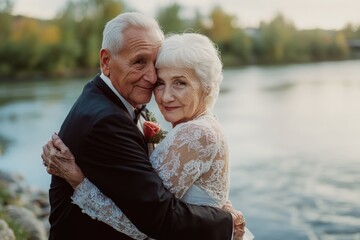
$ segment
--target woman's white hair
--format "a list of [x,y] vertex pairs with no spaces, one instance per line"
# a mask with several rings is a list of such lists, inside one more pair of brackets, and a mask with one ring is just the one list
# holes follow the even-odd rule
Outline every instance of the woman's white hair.
[[156,20],[143,14],[136,12],[129,12],[120,14],[116,17],[109,21],[105,26],[103,33],[102,48],[105,49],[109,49],[112,54],[118,53],[121,49],[124,44],[123,41],[123,33],[127,28],[132,27],[144,29],[152,31],[158,32],[159,36],[163,41],[164,37],[164,34]]
[[219,94],[220,85],[223,79],[222,70],[222,63],[220,59],[220,55],[218,50],[214,43],[207,37],[203,35],[195,33],[184,33],[182,34],[176,34],[168,36],[163,42],[158,54],[155,66],[159,69],[164,67],[193,69],[201,84],[207,94],[205,101],[207,107],[210,111],[215,103]]

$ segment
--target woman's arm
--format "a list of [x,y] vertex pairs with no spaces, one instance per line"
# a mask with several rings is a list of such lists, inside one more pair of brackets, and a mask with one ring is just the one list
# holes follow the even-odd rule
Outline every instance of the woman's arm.
[[107,197],[92,183],[86,178],[81,170],[75,162],[75,158],[71,152],[58,136],[54,134],[51,141],[44,146],[42,157],[48,173],[54,175],[64,178],[74,189],[74,193],[72,197],[73,203],[79,206],[82,210],[82,212],[93,218],[103,222],[117,230],[135,239],[141,240],[146,238],[147,236],[138,230],[116,205],[111,199]]
[[43,146],[43,152],[41,156],[43,160],[43,163],[46,167],[47,172],[52,175],[55,175],[64,179],[75,189],[84,179],[84,175],[82,171],[76,163],[75,158],[67,146],[63,142],[56,133],[52,135],[52,139],[47,144]]
[[115,204],[113,201],[102,193],[100,191],[97,187],[86,178],[85,177],[84,181],[77,186],[72,197],[73,203],[79,206],[82,210],[82,212],[88,215],[93,218],[103,222],[120,232],[124,233],[132,238],[141,240],[147,237],[144,233],[140,232],[136,227],[125,215]]

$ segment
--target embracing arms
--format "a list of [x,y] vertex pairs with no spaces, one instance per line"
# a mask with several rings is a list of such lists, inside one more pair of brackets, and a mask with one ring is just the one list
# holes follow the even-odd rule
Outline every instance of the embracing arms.
[[[225,146],[219,146],[219,140],[199,134],[197,140],[183,129],[181,129],[170,137],[170,144],[162,147],[160,151],[156,151],[158,156],[159,162],[153,159],[152,163],[166,185],[176,197],[181,198],[191,185],[204,174],[214,179],[211,181],[205,177],[205,182],[220,183],[217,185],[202,186],[206,189],[217,189],[222,193],[217,201],[216,206],[221,206],[225,202],[227,195],[227,151],[223,149]],[[67,147],[66,147],[58,136],[54,135],[53,141],[44,146],[44,151],[48,156],[50,150],[52,155],[56,156],[48,167],[48,172],[65,178],[76,190],[72,198],[74,203],[81,207],[86,214],[105,223],[135,239],[142,239],[147,236],[137,230],[135,226],[131,223],[117,206],[108,198],[99,191],[91,182],[86,179],[83,181],[84,177],[81,171],[74,162],[74,158]],[[229,202],[223,207],[237,216],[236,220],[235,233],[240,234],[243,230],[244,225],[241,221],[242,215],[234,210]],[[54,141],[55,146],[62,151],[58,154],[56,150],[52,145]],[[191,136],[191,138],[186,138],[186,136]],[[46,160],[46,155],[42,157]]]
[[[146,151],[139,146],[133,129],[127,129],[127,123],[123,123],[122,129],[118,128],[119,120],[114,118],[107,118],[99,122],[81,141],[81,146],[76,148],[72,147],[77,163],[88,179],[92,182],[107,196],[113,200],[139,229],[152,237],[159,239],[183,239],[187,237],[204,237],[208,239],[230,239],[232,228],[232,219],[230,214],[214,208],[188,205],[178,200],[169,192],[165,189],[156,173],[152,168],[147,158]],[[64,142],[71,147],[73,139],[65,136]]]

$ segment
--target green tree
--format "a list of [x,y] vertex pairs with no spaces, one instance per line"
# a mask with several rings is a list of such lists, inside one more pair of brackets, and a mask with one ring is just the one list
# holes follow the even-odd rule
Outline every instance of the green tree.
[[160,9],[157,14],[157,19],[165,34],[170,32],[175,33],[183,32],[188,26],[185,25],[183,19],[181,19],[180,14],[182,7],[176,3],[175,3]]
[[270,62],[281,63],[286,61],[291,58],[289,57],[294,55],[292,52],[294,49],[292,44],[294,40],[294,35],[296,30],[292,23],[288,22],[280,13],[269,23],[261,23],[259,30],[260,34],[260,38],[258,44],[258,52],[260,56],[261,61]]
[[73,57],[73,61],[69,62],[74,63],[82,68],[93,68],[98,67],[98,56],[101,46],[102,34],[103,28],[107,21],[119,14],[123,11],[123,6],[122,2],[111,0],[81,0],[77,1],[69,1],[64,10],[59,14],[58,21],[62,30],[64,39],[64,50]]
[[311,60],[316,61],[321,61],[326,60],[328,56],[328,52],[327,52],[329,44],[331,43],[331,36],[327,33],[319,29],[309,31],[309,33],[311,33],[309,40],[309,46],[310,54],[312,58]]
[[204,27],[204,34],[208,36],[219,47],[224,65],[237,65],[240,61],[238,57],[234,55],[234,54],[231,50],[232,44],[233,44],[232,40],[236,33],[237,29],[234,25],[236,18],[232,15],[229,14],[222,10],[220,6],[215,6],[212,10],[208,18],[207,24]]
[[237,63],[237,65],[250,63],[253,61],[252,56],[252,42],[251,40],[245,33],[242,29],[238,29],[235,33],[233,37],[230,42],[230,48],[231,52],[234,57],[234,63]]
[[[72,73],[76,70],[89,70],[93,71],[99,67],[98,56],[101,45],[103,27],[107,21],[127,9],[121,0],[70,0],[53,20],[47,21],[11,15],[14,0],[1,0],[0,8],[0,76],[19,74],[37,73],[60,74]],[[308,30],[297,30],[292,23],[279,14],[269,22],[262,22],[257,29],[244,29],[237,25],[235,16],[228,13],[217,6],[206,16],[201,15],[198,10],[194,9],[193,17],[184,17],[182,5],[175,3],[159,9],[157,18],[165,33],[190,31],[205,34],[217,44],[222,55],[222,59],[225,66],[253,63],[278,63],[316,61],[335,59],[345,59],[350,57],[348,41],[360,39],[360,25],[347,24],[341,31],[326,31],[318,29]]]
[[216,6],[212,11],[210,15],[210,18],[211,26],[207,29],[207,33],[210,38],[217,43],[221,45],[225,45],[229,43],[234,36],[237,30],[237,29],[234,25],[234,24],[236,20],[235,16],[228,14],[222,10],[219,6]]
[[9,55],[8,55],[7,59],[11,64],[13,69],[23,70],[28,71],[32,71],[36,70],[36,66],[40,58],[40,53],[43,47],[40,43],[40,27],[39,22],[33,19],[19,17],[13,24],[11,33],[10,38],[10,42],[8,51]]
[[8,62],[3,60],[6,59],[7,55],[6,51],[9,49],[9,38],[11,31],[11,24],[12,18],[11,13],[13,6],[13,1],[11,0],[4,0],[0,2],[0,54],[1,58],[0,63],[0,75],[6,75],[10,74],[11,70],[11,66]]
[[341,32],[336,32],[338,33],[334,33],[331,44],[329,46],[328,53],[329,51],[328,55],[330,59],[344,59],[348,57],[349,57],[349,49],[347,45],[347,41],[345,35]]
[[345,38],[349,40],[350,39],[360,39],[360,24],[359,26],[355,26],[355,25],[349,23],[340,31],[343,35],[344,33]]

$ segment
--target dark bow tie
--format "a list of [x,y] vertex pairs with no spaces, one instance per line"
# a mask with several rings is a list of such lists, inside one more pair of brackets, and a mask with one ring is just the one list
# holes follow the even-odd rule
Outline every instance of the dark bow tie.
[[146,105],[143,105],[143,106],[136,108],[134,111],[135,115],[134,122],[136,125],[137,123],[142,111],[145,109]]

